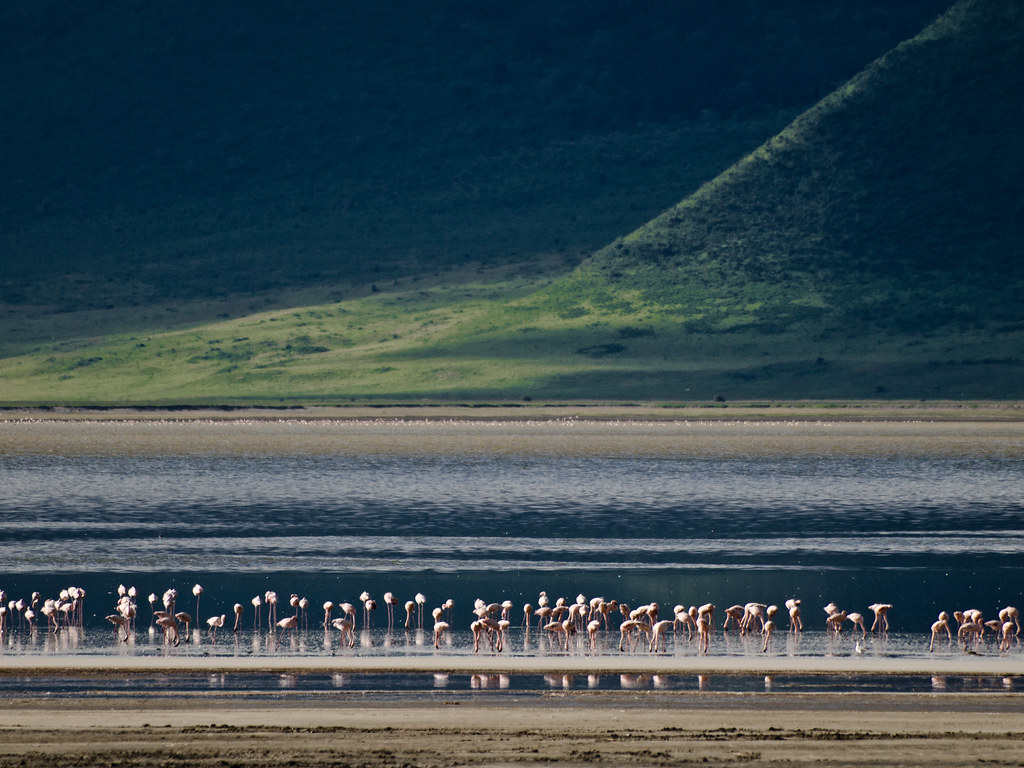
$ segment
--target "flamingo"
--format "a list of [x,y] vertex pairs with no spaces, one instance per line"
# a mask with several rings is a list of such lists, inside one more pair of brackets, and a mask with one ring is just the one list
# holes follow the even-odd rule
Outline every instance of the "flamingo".
[[216,629],[223,627],[226,621],[226,615],[221,615],[219,616],[214,616],[207,619],[207,623],[209,627],[210,636],[214,644],[216,644]]
[[200,616],[199,609],[200,597],[203,592],[203,587],[197,583],[192,587],[192,592],[196,599],[195,614],[197,617]]
[[489,642],[493,650],[501,652],[503,648],[503,629],[501,623],[488,615],[478,620],[483,631],[486,632]]
[[764,638],[764,642],[761,651],[763,653],[767,652],[770,642],[770,641],[775,629],[775,622],[771,619],[764,622],[761,632]]
[[564,649],[561,640],[559,644],[560,649],[569,650],[569,635],[575,632],[575,628],[569,619],[562,621],[552,621],[545,625],[544,629],[550,632],[554,635],[560,635],[564,636]]
[[529,627],[534,609],[530,603],[524,603],[523,608],[523,620],[522,625]]
[[802,624],[800,607],[801,601],[798,599],[791,598],[786,600],[785,604],[790,618],[790,632],[795,633],[802,631]]
[[331,624],[341,632],[341,642],[344,644],[347,638],[349,648],[355,647],[355,640],[354,621],[345,617],[333,619]]
[[847,613],[844,611],[836,611],[828,616],[826,620],[826,627],[834,631],[836,635],[841,634],[843,622],[847,619]]
[[1004,652],[1009,650],[1011,639],[1017,640],[1014,631],[1016,624],[1011,620],[1007,620],[1002,623],[1001,628],[1001,638],[999,647],[1000,651]]
[[151,593],[148,598],[148,600],[151,606],[151,627],[154,625],[156,617],[155,615],[156,611],[156,603],[158,602],[158,598],[155,593]]
[[[135,586],[130,586],[127,591],[127,595],[135,606],[136,603],[137,595],[137,590]],[[133,614],[131,622],[132,626],[133,631],[135,627],[135,615]]]
[[[625,651],[624,645],[629,647],[631,651],[639,641],[639,634],[642,624],[639,620],[627,618],[620,625],[620,636],[619,651]],[[636,641],[632,640],[636,634]]]
[[242,604],[238,603],[235,603],[233,608],[235,616],[235,622],[233,631],[236,633],[238,632],[240,623],[244,608]]
[[701,613],[698,609],[698,616],[696,620],[696,626],[699,644],[700,654],[706,654],[709,650],[710,638],[712,622],[708,617],[713,615],[713,613]]
[[861,613],[851,612],[846,615],[847,620],[851,621],[855,627],[859,627],[862,632],[862,637],[866,637],[866,632],[864,618]]
[[932,626],[932,640],[928,646],[929,653],[935,649],[935,640],[941,632],[946,632],[946,638],[949,642],[953,642],[953,634],[949,627],[949,614],[943,610],[935,622]]
[[298,614],[294,614],[276,622],[276,627],[277,627],[285,631],[297,629],[298,623]]
[[710,602],[704,604],[697,609],[698,616],[704,616],[708,624],[707,629],[709,636],[714,626],[714,618],[715,606]]
[[871,628],[872,633],[876,634],[876,628],[884,632],[889,631],[889,624],[887,616],[888,611],[893,607],[891,604],[879,603],[874,603],[867,607],[874,613],[875,618]]
[[355,607],[352,603],[346,602],[342,602],[338,606],[343,618],[347,618],[352,622],[353,628],[355,628],[357,616]]
[[1019,616],[1019,612],[1017,608],[1013,606],[1007,606],[999,611],[999,619],[1004,623],[1008,621],[1012,622],[1016,627],[1015,635],[1019,637],[1021,630]]
[[331,614],[335,604],[331,601],[327,601],[323,604],[323,608],[325,613],[324,620],[323,624],[324,628],[329,628],[331,621]]
[[687,630],[687,640],[692,639],[695,623],[692,617],[682,605],[676,605],[674,611],[674,628],[676,632],[679,625],[685,626]]
[[479,643],[484,631],[482,620],[478,619],[472,622],[470,626],[472,633],[473,633],[474,643],[473,649],[475,653],[479,652]]
[[192,616],[185,612],[179,612],[174,614],[179,623],[185,625],[185,642],[188,643],[191,639],[191,635],[190,628],[192,620]]
[[540,629],[542,625],[546,623],[552,614],[552,608],[548,605],[538,607],[534,612],[534,615],[538,617],[538,629]]
[[730,622],[734,622],[740,630],[741,634],[743,633],[742,624],[745,614],[744,607],[737,604],[725,609],[726,617],[723,626],[723,631],[728,631]]
[[405,603],[406,617],[405,623],[404,625],[407,630],[411,628],[412,618],[414,612],[416,607],[414,601],[410,600]]
[[275,591],[266,591],[264,595],[264,601],[268,608],[268,627],[277,622],[277,612],[278,596]]
[[387,607],[388,617],[388,627],[389,631],[392,630],[394,622],[394,607],[399,603],[398,598],[396,598],[391,591],[385,593],[383,598]]
[[[258,630],[260,624],[260,620],[262,601],[261,597],[258,595],[252,598],[251,603],[254,608],[254,630]],[[269,607],[268,612],[269,614]]]
[[[106,616],[105,618],[114,625],[119,641],[127,642],[129,638],[129,634],[127,626],[128,620],[122,615],[118,613]],[[124,630],[124,638],[121,637],[121,631]]]
[[176,646],[180,645],[179,623],[175,616],[166,612],[159,612],[155,623],[163,629],[164,641],[165,643],[169,642]]
[[58,612],[56,604],[53,600],[47,600],[41,610],[41,612],[48,618],[48,627],[52,633],[56,634],[59,630],[59,625],[57,620]]
[[588,622],[586,629],[587,629],[589,647],[591,651],[595,651],[597,644],[597,634],[601,627],[601,621],[598,619],[593,619]]
[[657,621],[651,628],[651,636],[650,651],[655,652],[660,649],[667,650],[667,645],[665,635],[670,627],[674,626],[674,620],[666,620]]
[[417,608],[417,616],[419,628],[423,628],[424,624],[423,613],[426,600],[425,594],[417,593],[414,598]]
[[741,634],[744,634],[751,629],[755,620],[760,621],[762,631],[764,624],[764,615],[767,605],[755,602],[745,603],[743,619],[741,625]]

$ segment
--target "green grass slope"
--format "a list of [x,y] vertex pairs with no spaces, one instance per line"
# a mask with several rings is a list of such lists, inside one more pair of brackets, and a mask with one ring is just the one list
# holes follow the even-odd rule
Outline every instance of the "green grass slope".
[[1011,193],[1022,166],[1019,101],[1024,24],[1015,4],[998,0],[966,0],[822,101],[768,143],[649,224],[604,248],[566,279],[510,270],[483,280],[470,274],[434,285],[407,279],[388,284],[388,292],[230,318],[200,327],[57,340],[0,361],[0,400],[7,404],[58,403],[250,403],[424,400],[543,400],[590,399],[694,401],[750,399],[1003,399],[1024,397],[1024,366],[1017,353],[1024,338],[1019,244],[1020,198]]
[[[1024,8],[1004,0],[971,0],[959,4],[919,35],[896,48],[796,120],[791,126],[718,178],[648,224],[602,250],[559,290],[589,307],[628,298],[629,307],[657,325],[680,324],[697,342],[679,349],[680,356],[705,346],[740,363],[741,350],[748,350],[749,370],[736,370],[732,392],[774,388],[780,363],[800,371],[805,380],[791,382],[794,394],[814,391],[819,380],[849,392],[851,370],[862,370],[861,388],[874,376],[879,394],[898,390],[906,395],[953,396],[976,391],[1016,398],[1022,394],[1021,354],[1024,326],[1024,199],[1016,188],[1024,173],[1024,67]],[[760,354],[768,367],[753,364]]]

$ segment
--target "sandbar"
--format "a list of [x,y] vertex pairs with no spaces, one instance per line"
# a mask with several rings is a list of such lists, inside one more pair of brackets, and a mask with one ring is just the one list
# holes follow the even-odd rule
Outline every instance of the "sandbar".
[[146,674],[186,672],[358,673],[549,674],[734,674],[757,675],[781,674],[824,675],[977,675],[1013,677],[1024,676],[1024,655],[1018,653],[998,654],[966,654],[929,657],[843,656],[814,655],[802,656],[766,656],[644,654],[608,655],[451,654],[423,655],[306,655],[242,656],[168,653],[164,655],[0,655],[0,674]]
[[728,764],[861,766],[878,764],[938,767],[985,763],[1018,765],[1024,745],[1024,695],[1013,693],[995,695],[961,694],[691,694],[554,692],[535,700],[443,698],[422,703],[368,704],[357,697],[324,703],[296,701],[278,705],[251,705],[242,698],[120,699],[0,700],[0,767],[133,765],[138,766],[300,766],[585,765],[724,765]]

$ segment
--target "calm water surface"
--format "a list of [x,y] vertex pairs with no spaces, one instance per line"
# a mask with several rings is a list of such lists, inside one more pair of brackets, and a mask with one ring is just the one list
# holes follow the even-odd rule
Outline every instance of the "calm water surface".
[[[823,627],[825,602],[867,614],[870,602],[891,602],[894,631],[907,633],[915,650],[939,611],[976,607],[993,617],[1003,605],[1024,603],[1024,425],[1012,423],[508,422],[351,421],[65,422],[0,422],[0,586],[12,600],[38,591],[48,598],[71,584],[87,589],[86,633],[103,631],[120,583],[138,588],[141,621],[150,615],[144,596],[174,587],[181,593],[179,608],[193,610],[192,584],[204,585],[200,616],[228,613],[240,601],[252,622],[250,599],[269,590],[308,597],[313,604],[351,602],[365,589],[381,604],[374,622],[384,622],[382,594],[390,590],[403,602],[422,591],[429,609],[452,597],[457,605],[453,628],[468,627],[473,600],[535,602],[540,591],[574,600],[578,593],[639,604],[782,603],[791,596],[803,600],[805,620]],[[9,639],[6,652],[49,652],[45,644]]]

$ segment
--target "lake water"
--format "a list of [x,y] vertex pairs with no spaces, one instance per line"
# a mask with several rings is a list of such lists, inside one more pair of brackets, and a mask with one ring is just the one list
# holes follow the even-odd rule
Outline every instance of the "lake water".
[[[524,602],[536,603],[540,592],[574,601],[579,594],[639,605],[655,601],[669,617],[672,605],[717,604],[719,628],[727,605],[801,598],[809,631],[802,653],[852,652],[853,639],[837,650],[823,633],[826,602],[871,618],[869,603],[892,603],[890,639],[871,651],[899,655],[926,652],[929,626],[940,610],[979,608],[992,619],[1003,606],[1024,604],[1024,423],[496,421],[288,421],[0,422],[0,586],[10,599],[54,596],[71,584],[87,589],[85,629],[77,639],[8,628],[1,653],[145,653],[163,645],[145,632],[151,615],[146,595],[178,589],[179,609],[195,612],[194,583],[203,584],[199,618],[231,612],[235,602],[245,605],[241,641],[225,631],[217,652],[282,652],[264,632],[253,632],[252,597],[274,589],[285,604],[292,593],[310,599],[310,630],[284,652],[325,653],[322,603],[356,602],[365,589],[379,602],[371,631],[360,640],[365,653],[433,653],[430,640],[387,631],[383,594],[391,590],[402,603],[423,592],[427,610],[454,599],[450,652],[466,652],[473,599],[514,602],[513,625],[519,627]],[[119,647],[104,616],[114,612],[118,585],[134,586],[139,592],[139,637]],[[718,642],[711,653],[757,653],[758,648]],[[784,619],[772,652],[788,653]],[[519,652],[546,653],[535,635]],[[213,650],[208,638],[197,638],[205,653]],[[690,653],[681,641],[670,652]]]

